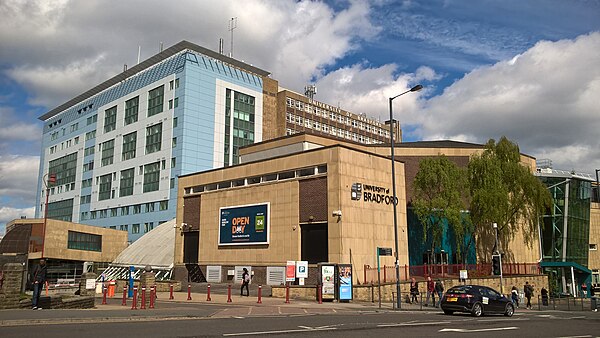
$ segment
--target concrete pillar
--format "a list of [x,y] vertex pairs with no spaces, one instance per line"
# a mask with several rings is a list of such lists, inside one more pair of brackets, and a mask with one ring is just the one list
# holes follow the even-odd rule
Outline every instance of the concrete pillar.
[[[95,273],[88,272],[81,274],[81,277],[79,285],[80,296],[95,296],[95,280],[96,280],[97,276]],[[86,287],[88,279],[90,282],[89,288]],[[91,280],[93,280],[94,282],[92,285]]]
[[3,268],[3,277],[4,279],[2,289],[0,289],[0,309],[19,308],[19,301],[23,277],[24,266],[19,263],[6,263]]

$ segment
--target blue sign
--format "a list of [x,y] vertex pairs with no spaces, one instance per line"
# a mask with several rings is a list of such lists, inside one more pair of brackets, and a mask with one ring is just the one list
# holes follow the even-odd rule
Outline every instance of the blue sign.
[[246,205],[220,208],[219,237],[219,245],[260,245],[269,244],[269,203]]
[[337,264],[338,269],[339,295],[339,301],[348,300],[352,300],[352,265],[348,264]]

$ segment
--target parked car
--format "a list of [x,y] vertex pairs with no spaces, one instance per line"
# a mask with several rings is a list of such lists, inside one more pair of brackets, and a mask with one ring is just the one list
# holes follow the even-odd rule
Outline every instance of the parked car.
[[473,285],[462,285],[450,288],[443,297],[441,303],[441,308],[445,314],[450,315],[456,312],[465,312],[470,313],[474,316],[478,317],[484,314],[489,314],[493,313],[500,314],[510,317],[514,314],[514,305],[510,299],[502,295],[494,289],[485,286]]

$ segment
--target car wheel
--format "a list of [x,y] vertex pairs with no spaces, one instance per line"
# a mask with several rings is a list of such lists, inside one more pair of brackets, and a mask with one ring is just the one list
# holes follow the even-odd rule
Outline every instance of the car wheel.
[[452,315],[454,312],[455,311],[447,310],[443,310],[444,314],[448,315]]
[[472,315],[476,317],[480,317],[483,313],[482,305],[479,303],[475,303],[472,308]]
[[514,313],[514,306],[511,304],[507,304],[504,315],[508,317],[512,317]]

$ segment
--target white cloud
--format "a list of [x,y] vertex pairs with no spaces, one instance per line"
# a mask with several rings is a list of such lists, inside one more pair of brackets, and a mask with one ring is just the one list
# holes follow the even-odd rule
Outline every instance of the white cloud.
[[504,135],[520,144],[522,151],[539,158],[551,156],[556,168],[590,172],[600,166],[600,140],[597,135],[600,128],[600,108],[597,97],[600,92],[600,63],[600,31],[573,39],[554,42],[542,41],[517,57],[475,70],[445,89],[442,94],[427,101],[422,111],[415,115],[415,119],[407,122],[423,124],[419,135],[426,139],[447,138],[460,138],[481,142]]
[[4,207],[0,207],[0,223],[6,223],[12,220],[22,218],[20,217],[24,216],[28,218],[33,218],[35,214],[35,207],[25,208],[20,209],[18,208]]
[[37,185],[37,179],[39,167],[39,156],[33,156],[5,155],[0,155],[0,196],[4,197],[9,196],[14,199],[12,203],[22,202],[26,205],[34,204],[36,199]]
[[0,149],[4,143],[14,141],[35,141],[39,140],[41,131],[38,125],[25,123],[16,119],[14,110],[12,108],[0,106]]

